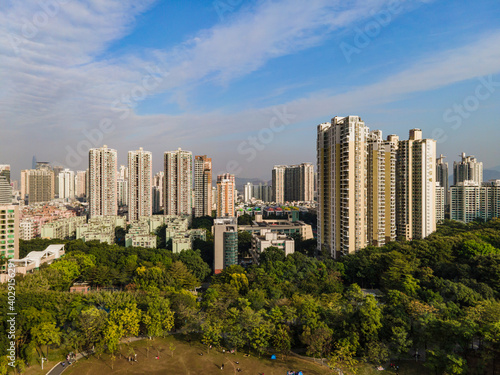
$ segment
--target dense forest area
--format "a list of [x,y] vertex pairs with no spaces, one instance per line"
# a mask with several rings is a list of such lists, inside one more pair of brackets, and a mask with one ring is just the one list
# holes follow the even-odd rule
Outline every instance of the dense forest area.
[[[16,344],[20,369],[47,345],[75,352],[94,347],[97,355],[105,351],[116,353],[120,338],[140,334],[153,337],[174,333],[195,335],[207,348],[220,346],[262,354],[269,350],[286,356],[291,350],[311,356],[326,358],[331,366],[350,374],[358,360],[380,365],[390,359],[424,359],[429,371],[436,374],[484,374],[493,372],[500,348],[500,219],[488,222],[465,224],[447,221],[426,239],[407,242],[393,242],[379,248],[370,247],[338,260],[308,256],[309,251],[297,252],[287,257],[278,249],[270,248],[260,255],[260,264],[247,267],[231,266],[215,277],[206,262],[209,245],[197,242],[196,249],[175,254],[166,249],[127,248],[93,242],[66,241],[66,256],[49,266],[42,266],[38,272],[16,278]],[[7,290],[5,284],[0,287],[0,307],[4,323],[0,326],[0,352],[5,354],[7,347]],[[94,287],[105,288],[88,294],[68,293],[69,287],[76,281],[87,281]],[[23,253],[44,249],[50,241],[35,240],[21,243]],[[6,357],[0,359],[0,374],[7,373]]]

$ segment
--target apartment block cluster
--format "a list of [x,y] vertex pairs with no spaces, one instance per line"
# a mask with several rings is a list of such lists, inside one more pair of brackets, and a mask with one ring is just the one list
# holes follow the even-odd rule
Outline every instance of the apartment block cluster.
[[318,199],[318,248],[327,250],[336,258],[356,251],[369,245],[380,246],[397,238],[407,240],[424,238],[436,230],[436,224],[444,219],[449,208],[450,219],[465,222],[477,219],[488,219],[500,216],[499,205],[499,180],[482,183],[482,164],[473,157],[462,154],[462,161],[454,163],[454,186],[448,187],[448,166],[442,155],[436,159],[436,140],[423,138],[421,129],[410,129],[408,140],[400,140],[396,134],[383,139],[381,130],[370,131],[359,116],[333,117],[330,123],[320,124],[317,129]]

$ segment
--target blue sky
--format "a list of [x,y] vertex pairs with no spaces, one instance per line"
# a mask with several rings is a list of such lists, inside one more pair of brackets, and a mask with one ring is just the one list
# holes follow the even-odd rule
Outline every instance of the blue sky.
[[375,0],[246,1],[241,0],[189,1],[115,0],[68,0],[20,1],[8,0],[0,9],[0,127],[0,163],[11,164],[16,176],[21,169],[30,167],[32,155],[76,170],[87,168],[87,149],[105,144],[118,150],[120,164],[126,164],[126,152],[140,147],[153,152],[155,172],[161,170],[163,152],[180,148],[213,157],[214,173],[229,171],[241,177],[257,177],[269,179],[272,165],[315,161],[316,126],[336,116],[359,115],[371,129],[381,129],[385,135],[397,133],[404,140],[410,128],[422,128],[425,137],[438,139],[438,153],[445,154],[450,165],[462,151],[474,155],[488,168],[499,167],[500,109],[500,7],[499,1]]

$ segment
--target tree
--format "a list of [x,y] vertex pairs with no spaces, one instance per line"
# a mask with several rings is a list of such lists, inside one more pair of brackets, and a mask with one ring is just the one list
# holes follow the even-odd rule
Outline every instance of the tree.
[[169,345],[169,349],[171,353],[172,358],[174,354],[174,352],[176,349],[176,347],[174,343],[170,343]]
[[145,326],[148,337],[157,337],[171,330],[174,325],[174,314],[170,307],[170,302],[167,300],[156,295],[151,297],[146,312],[142,314],[142,321]]
[[81,336],[83,340],[83,348],[88,350],[98,342],[102,339],[102,333],[106,323],[106,311],[100,310],[93,306],[90,306],[81,312],[81,314],[76,323],[79,329]]
[[329,360],[328,365],[333,369],[339,369],[345,374],[356,374],[356,367],[357,361],[355,358],[355,350],[350,343],[346,340],[341,340],[335,344],[334,350]]
[[111,320],[109,318],[103,333],[103,342],[106,346],[111,355],[112,367],[113,368],[115,358],[115,354],[118,349],[119,343],[122,336],[123,338],[123,328]]
[[282,360],[284,355],[288,355],[291,349],[292,341],[290,330],[289,326],[282,324],[276,325],[276,327],[274,332],[272,336],[272,343],[274,348],[282,354]]
[[207,354],[212,346],[220,346],[220,344],[222,333],[222,326],[221,322],[215,319],[209,319],[203,323],[201,327],[202,333],[202,338],[201,340],[203,344],[207,346]]
[[44,345],[48,346],[47,347],[47,357],[48,355],[49,345],[59,345],[61,341],[61,333],[59,329],[54,322],[43,322],[31,328],[31,335],[33,339],[40,348]]
[[320,321],[315,327],[305,326],[303,332],[300,337],[302,342],[307,345],[307,355],[322,357],[330,352],[333,332],[324,322]]

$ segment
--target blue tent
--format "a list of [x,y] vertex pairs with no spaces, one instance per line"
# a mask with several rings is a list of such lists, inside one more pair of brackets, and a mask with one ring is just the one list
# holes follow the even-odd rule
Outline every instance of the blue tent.
[[272,360],[276,360],[276,355],[273,354],[271,357]]
[[303,375],[302,371],[300,371],[296,374],[299,375]]

